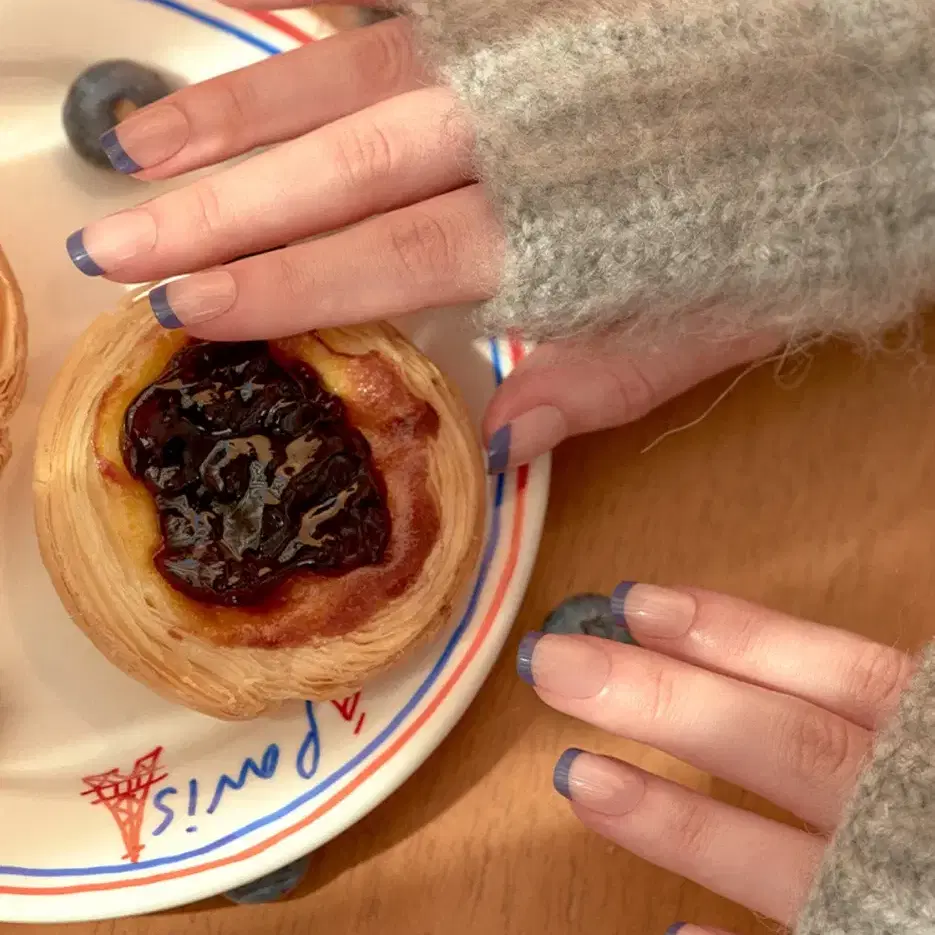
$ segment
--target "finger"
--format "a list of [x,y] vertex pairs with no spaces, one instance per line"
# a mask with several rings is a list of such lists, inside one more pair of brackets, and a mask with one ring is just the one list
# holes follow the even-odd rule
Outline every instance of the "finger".
[[471,140],[467,124],[452,120],[450,93],[440,89],[427,89],[394,98],[262,154],[222,172],[162,196],[142,206],[90,224],[68,243],[74,262],[84,272],[99,272],[122,282],[140,282],[190,272],[348,225],[364,218],[425,199],[466,183],[460,156]]
[[871,745],[870,732],[828,711],[798,699],[729,678],[647,650],[592,637],[531,634],[520,644],[519,671],[549,706],[602,729],[651,746],[764,797],[826,831],[835,826]]
[[573,750],[565,752],[555,768],[555,788],[572,801],[575,813],[585,825],[651,863],[692,880],[729,899],[787,925],[801,910],[826,843],[822,838],[714,800],[613,759]]
[[873,731],[892,716],[914,669],[910,656],[843,630],[818,625],[720,594],[698,590],[671,590],[643,584],[623,584],[617,589],[614,604],[635,638],[643,646],[731,676],[804,699]]
[[[367,28],[347,32],[183,89],[131,115],[105,137],[104,145],[115,167],[145,180],[168,178],[264,146],[292,138],[378,102],[415,88],[422,84],[409,23],[402,17]],[[320,168],[312,163],[305,170],[313,174]]]
[[539,346],[517,366],[496,393],[487,410],[484,421],[492,469],[501,470],[531,461],[570,437],[632,422],[697,384],[725,370],[756,359],[776,350],[781,343],[777,335],[765,333],[723,342],[685,340],[636,355],[629,350],[627,336],[558,342]]
[[481,187],[475,185],[376,218],[326,238],[236,262],[220,270],[202,273],[161,286],[149,295],[156,317],[167,327],[187,326],[192,334],[209,340],[241,340],[278,337],[313,329],[384,318],[414,310],[478,301],[490,295],[498,282],[503,252],[503,234]]

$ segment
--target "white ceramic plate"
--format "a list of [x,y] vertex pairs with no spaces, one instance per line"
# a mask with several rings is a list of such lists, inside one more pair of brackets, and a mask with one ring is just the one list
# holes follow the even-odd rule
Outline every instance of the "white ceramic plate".
[[[78,275],[65,257],[64,238],[90,219],[147,197],[154,188],[83,165],[68,149],[59,120],[66,87],[83,67],[103,58],[126,57],[154,64],[194,82],[323,35],[326,29],[308,13],[251,16],[201,0],[0,0],[0,238],[25,292],[31,335],[28,395],[13,424],[15,456],[0,481],[0,920],[43,922],[113,917],[173,907],[244,884],[309,852],[351,825],[398,787],[443,739],[478,691],[510,629],[534,561],[547,499],[548,461],[491,483],[486,548],[472,590],[440,639],[397,671],[342,704],[294,705],[276,717],[241,725],[216,722],[163,701],[109,665],[69,621],[41,564],[33,528],[30,482],[34,429],[45,392],[69,347],[95,314],[117,302],[121,287]],[[524,351],[519,346],[471,343],[451,314],[415,317],[406,324],[416,341],[459,383],[477,420],[497,383]]]

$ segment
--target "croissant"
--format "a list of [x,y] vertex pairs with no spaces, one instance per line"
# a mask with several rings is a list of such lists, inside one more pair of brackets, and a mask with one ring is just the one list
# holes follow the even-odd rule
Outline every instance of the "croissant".
[[396,330],[385,324],[323,330],[272,342],[207,343],[158,327],[142,289],[113,312],[99,317],[76,345],[54,383],[40,417],[34,480],[37,532],[44,562],[72,619],[113,664],[164,696],[219,719],[248,719],[270,711],[290,699],[324,700],[349,694],[439,630],[474,573],[484,527],[485,479],[481,453],[465,406],[437,368]]
[[27,333],[21,292],[5,255],[0,248],[0,471],[5,466],[11,454],[7,425],[22,397],[25,386],[26,372],[26,345]]

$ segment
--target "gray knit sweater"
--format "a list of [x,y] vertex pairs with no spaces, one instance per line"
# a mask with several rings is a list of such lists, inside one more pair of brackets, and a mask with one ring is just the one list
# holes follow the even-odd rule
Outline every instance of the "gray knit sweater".
[[[873,335],[935,297],[935,0],[407,0],[428,61],[467,106],[477,129],[476,171],[488,187],[508,237],[503,289],[480,310],[486,327],[539,338],[622,327],[636,343],[675,333],[731,335],[766,326],[783,328],[792,339],[819,333]],[[800,935],[918,935],[935,933],[935,650],[928,651],[893,723],[885,731],[832,845],[799,925]]]

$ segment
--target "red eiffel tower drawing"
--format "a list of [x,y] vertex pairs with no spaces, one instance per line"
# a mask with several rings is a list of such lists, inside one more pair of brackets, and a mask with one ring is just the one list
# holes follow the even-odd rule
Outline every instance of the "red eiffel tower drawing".
[[138,759],[129,774],[124,774],[116,767],[105,773],[84,777],[83,782],[89,787],[81,796],[95,795],[91,804],[96,805],[102,804],[106,806],[119,829],[126,852],[122,858],[136,864],[144,847],[140,842],[143,820],[151,788],[169,775],[164,772],[158,775],[160,768],[159,759],[163,751],[163,747],[159,747]]

